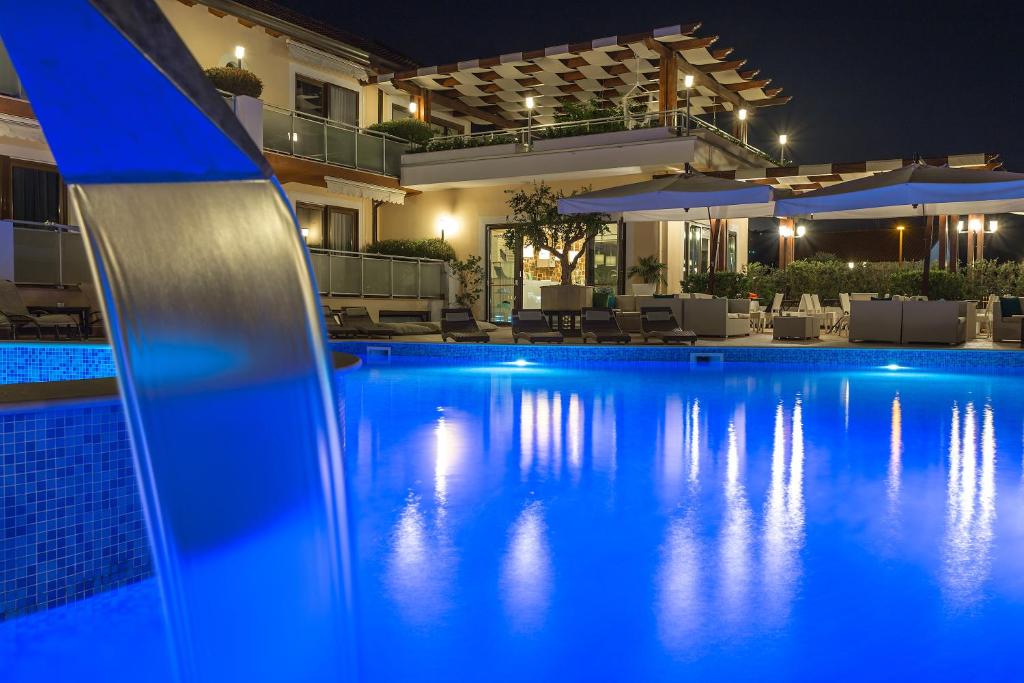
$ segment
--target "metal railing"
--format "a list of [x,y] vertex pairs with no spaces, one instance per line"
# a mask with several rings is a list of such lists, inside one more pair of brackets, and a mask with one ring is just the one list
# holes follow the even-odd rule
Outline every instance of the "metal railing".
[[443,298],[446,293],[447,278],[444,262],[440,260],[310,248],[311,261],[318,290],[321,294],[332,296],[399,298]]
[[93,281],[81,233],[77,227],[47,222],[13,221],[13,243],[14,281],[20,284],[51,285],[61,286]]
[[[471,148],[510,143],[525,146],[536,140],[582,136],[597,133],[611,132],[649,128],[665,127],[680,135],[687,129],[687,114],[684,108],[661,112],[657,111],[628,112],[597,119],[561,122],[492,131],[436,137],[423,147],[411,148],[409,152],[429,152]],[[762,150],[730,134],[698,116],[690,114],[689,119],[689,130],[704,130],[720,137],[775,165],[779,164],[779,160]]]
[[294,156],[395,177],[400,176],[401,156],[409,149],[409,143],[403,139],[377,131],[359,128],[313,115],[286,109],[263,103],[263,140],[265,149]]

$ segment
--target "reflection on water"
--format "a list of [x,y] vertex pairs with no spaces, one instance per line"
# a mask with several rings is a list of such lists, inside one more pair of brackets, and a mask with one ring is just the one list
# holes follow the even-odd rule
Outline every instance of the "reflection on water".
[[964,407],[962,422],[958,406],[954,404],[951,414],[947,508],[947,530],[945,575],[945,587],[954,606],[965,606],[981,598],[981,588],[989,573],[995,511],[996,487],[995,483],[996,449],[993,409],[987,404],[983,410],[981,441],[981,460],[979,473],[976,410],[972,402]]
[[[1024,395],[990,377],[982,389],[960,378],[884,374],[717,371],[565,370],[443,371],[397,365],[374,378],[356,374],[345,389],[355,402],[348,432],[354,515],[359,521],[360,589],[371,647],[368,676],[385,681],[416,678],[427,661],[431,680],[459,680],[457,673],[500,662],[503,680],[550,680],[567,677],[553,662],[572,660],[571,680],[750,680],[744,662],[765,661],[766,679],[791,680],[809,662],[797,653],[812,651],[824,667],[830,652],[847,652],[841,666],[853,677],[872,679],[869,664],[890,648],[889,661],[915,661],[920,670],[893,669],[893,678],[944,677],[942,662],[978,661],[971,650],[1004,637],[1010,613],[1024,620],[1024,606],[1005,598],[995,577],[1020,575],[996,564],[1024,556],[1020,534],[997,533],[997,505],[1024,504],[1024,489],[1018,486]],[[369,418],[365,406],[402,398],[387,420]],[[978,614],[999,607],[977,631],[950,614]],[[996,497],[1000,461],[1013,463],[1011,486]],[[889,542],[896,521],[902,542]],[[990,674],[999,657],[980,665]]]
[[546,539],[546,528],[543,516],[543,506],[535,501],[526,505],[512,526],[501,572],[501,592],[510,621],[517,630],[532,630],[543,624],[552,586],[550,551]]

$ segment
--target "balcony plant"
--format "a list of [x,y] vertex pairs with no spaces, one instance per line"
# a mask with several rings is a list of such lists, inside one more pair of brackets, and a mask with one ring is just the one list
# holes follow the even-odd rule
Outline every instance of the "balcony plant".
[[263,84],[261,79],[251,71],[235,67],[227,66],[223,67],[215,67],[204,70],[206,75],[217,89],[232,94],[259,98],[263,90]]
[[367,253],[373,253],[414,258],[436,259],[451,262],[455,260],[456,254],[450,243],[437,238],[428,238],[426,239],[396,239],[380,240],[373,244],[369,245],[363,250]]
[[563,214],[558,213],[558,200],[590,189],[583,188],[568,195],[541,182],[525,189],[508,191],[509,225],[504,235],[505,246],[512,252],[530,246],[539,251],[547,251],[560,265],[560,285],[541,288],[542,307],[567,310],[579,308],[589,303],[586,294],[587,288],[572,284],[572,274],[595,239],[610,231],[610,218],[603,213]]
[[652,255],[640,258],[628,271],[628,277],[638,277],[644,284],[632,284],[631,287],[634,295],[647,296],[653,295],[657,290],[659,285],[667,284],[666,276],[667,268],[666,264],[657,260],[656,256]]
[[435,134],[428,123],[413,119],[398,119],[377,123],[369,126],[369,130],[374,130],[406,140],[419,149],[424,148]]

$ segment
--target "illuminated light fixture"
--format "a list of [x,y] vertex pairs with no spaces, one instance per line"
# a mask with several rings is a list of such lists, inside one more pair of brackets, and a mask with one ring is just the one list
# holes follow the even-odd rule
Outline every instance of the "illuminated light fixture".
[[534,247],[531,243],[527,245],[524,245],[523,250],[523,258],[533,258],[535,253]]
[[694,83],[694,76],[691,74],[685,74],[683,80],[684,88],[689,89],[693,87]]
[[988,226],[988,232],[993,233],[997,232],[999,225],[997,220],[990,220]]
[[905,367],[897,364],[889,364],[881,367],[886,370],[895,371],[899,370],[906,369]]
[[308,228],[302,228],[301,230],[301,234],[304,239],[308,238],[310,231]]
[[791,226],[785,225],[779,225],[779,233],[781,237],[788,238],[794,236],[794,232]]
[[739,121],[744,121],[747,119],[748,113],[746,108],[740,108],[737,113]]
[[409,113],[415,115],[418,109],[417,101],[413,100],[408,103],[408,109]]
[[895,228],[899,231],[903,231],[905,230],[905,226],[901,225],[899,225]]
[[518,359],[505,364],[520,367],[527,367],[533,364],[524,359]]
[[962,221],[958,221],[956,228],[956,229],[958,233],[962,233],[965,231],[964,228],[964,222]]
[[968,230],[976,233],[981,231],[983,226],[981,222],[975,219],[976,220],[969,220],[968,225]]
[[525,99],[525,105],[528,110],[533,110],[536,105],[535,98],[532,96],[527,96]]
[[299,141],[299,137],[298,133],[293,132],[289,132],[288,134],[288,138],[290,142],[296,143]]
[[785,146],[788,142],[788,135],[786,134],[780,134],[779,137],[779,144],[783,146]]
[[236,59],[240,60],[244,59],[246,50],[244,46],[240,45],[236,45],[234,49],[234,55]]
[[851,261],[847,263],[849,269],[852,270],[855,268],[855,263]]
[[806,227],[802,225],[798,225],[796,228],[796,237],[800,238],[804,236],[806,233]]
[[440,231],[441,239],[445,240],[446,233],[450,234],[456,231],[458,225],[456,219],[450,215],[446,214],[439,217],[437,221],[437,225]]

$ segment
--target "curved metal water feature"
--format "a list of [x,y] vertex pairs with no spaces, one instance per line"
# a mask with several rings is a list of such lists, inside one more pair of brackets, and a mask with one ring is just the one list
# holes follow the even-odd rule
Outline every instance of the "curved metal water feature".
[[289,206],[266,161],[208,82],[181,40],[151,0],[56,0],[44,2],[0,1],[0,31],[65,179],[101,291],[131,433],[140,487],[181,677],[187,680],[344,680],[353,673],[345,505],[336,402],[308,260]]

